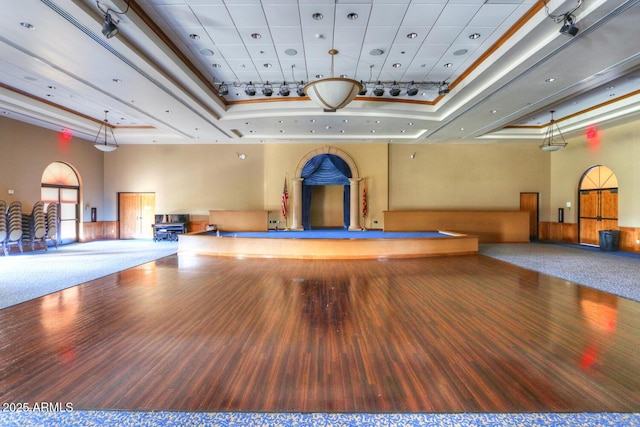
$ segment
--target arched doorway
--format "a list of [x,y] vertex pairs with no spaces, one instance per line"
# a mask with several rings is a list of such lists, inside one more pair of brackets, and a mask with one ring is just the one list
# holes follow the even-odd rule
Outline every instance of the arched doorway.
[[[309,152],[300,160],[296,169],[295,176],[292,180],[293,186],[292,197],[292,223],[291,230],[303,230],[303,216],[310,215],[311,197],[306,195],[312,185],[337,185],[342,186],[343,212],[343,225],[352,231],[361,230],[359,212],[359,196],[360,192],[359,185],[360,179],[358,169],[353,159],[345,152],[334,147],[325,147]],[[310,204],[305,208],[303,213],[303,205]],[[333,174],[333,178],[328,177]],[[302,189],[307,186],[306,190]]]
[[79,212],[80,188],[80,181],[78,176],[74,169],[68,164],[61,162],[54,162],[49,164],[43,173],[41,180],[41,199],[44,204],[45,210],[50,203],[57,203],[59,207],[58,217],[60,222],[58,229],[58,242],[64,244],[78,241]]
[[[330,186],[341,191],[342,201],[340,204],[342,207],[342,226],[348,230],[350,223],[350,183],[349,179],[352,178],[352,173],[347,163],[340,157],[334,154],[325,153],[317,155],[307,161],[302,169],[301,176],[304,179],[302,189],[302,217],[303,227],[306,231],[312,228],[312,221],[314,210],[312,205],[312,201],[320,201],[333,199],[332,197],[320,198],[313,196],[319,193],[323,196],[327,196],[331,194],[340,194],[326,187]],[[316,223],[315,225],[328,226],[336,225],[334,221]],[[319,213],[323,212],[322,207],[316,206],[315,212]],[[332,216],[330,211],[327,216]]]
[[618,229],[618,181],[612,170],[605,166],[597,165],[588,169],[581,178],[579,188],[579,216],[580,244],[589,245],[599,245],[599,231],[604,230]]

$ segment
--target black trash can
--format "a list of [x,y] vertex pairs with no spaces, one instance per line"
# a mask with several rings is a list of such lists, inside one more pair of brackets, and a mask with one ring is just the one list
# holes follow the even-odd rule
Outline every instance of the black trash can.
[[599,242],[600,250],[607,251],[617,251],[619,246],[619,230],[600,230],[599,233]]

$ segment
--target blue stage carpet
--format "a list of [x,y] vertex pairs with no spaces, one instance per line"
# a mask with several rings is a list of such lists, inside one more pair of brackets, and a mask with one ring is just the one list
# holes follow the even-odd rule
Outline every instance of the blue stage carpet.
[[[254,238],[277,238],[300,239],[368,239],[389,239],[394,238],[398,239],[415,238],[430,238],[449,237],[445,234],[436,232],[385,232],[381,230],[348,231],[343,229],[321,229],[319,230],[291,231],[280,230],[280,231],[271,230],[267,232],[220,232],[220,236],[225,237]],[[210,235],[216,235],[216,232],[211,232]]]

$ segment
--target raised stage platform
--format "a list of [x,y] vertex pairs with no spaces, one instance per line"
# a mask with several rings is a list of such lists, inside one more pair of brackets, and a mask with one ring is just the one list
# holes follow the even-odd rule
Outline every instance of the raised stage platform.
[[219,256],[310,259],[353,259],[417,257],[478,254],[478,237],[445,231],[431,232],[384,232],[379,230],[351,231],[330,229],[330,230],[296,231],[239,232],[222,232],[218,235],[214,232],[192,233],[179,235],[179,252]]

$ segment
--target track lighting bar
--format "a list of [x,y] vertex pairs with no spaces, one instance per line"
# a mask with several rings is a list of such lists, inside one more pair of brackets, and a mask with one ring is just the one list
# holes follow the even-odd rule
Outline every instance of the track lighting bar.
[[[363,88],[358,94],[358,96],[370,96],[381,97],[387,94],[393,97],[404,95],[411,97],[418,95],[420,91],[436,89],[439,95],[445,95],[449,93],[449,84],[445,81],[423,81],[417,82],[413,81],[409,82],[385,81],[366,82],[360,81]],[[306,96],[303,89],[305,85],[304,81],[295,82],[289,83],[285,81],[278,84],[268,82],[262,83],[256,83],[251,82],[234,82],[233,84],[222,82],[214,84],[218,91],[218,95],[223,96],[228,95],[231,86],[242,91],[248,96],[255,96],[259,94],[269,98],[276,94],[286,98],[292,91],[301,97]]]

